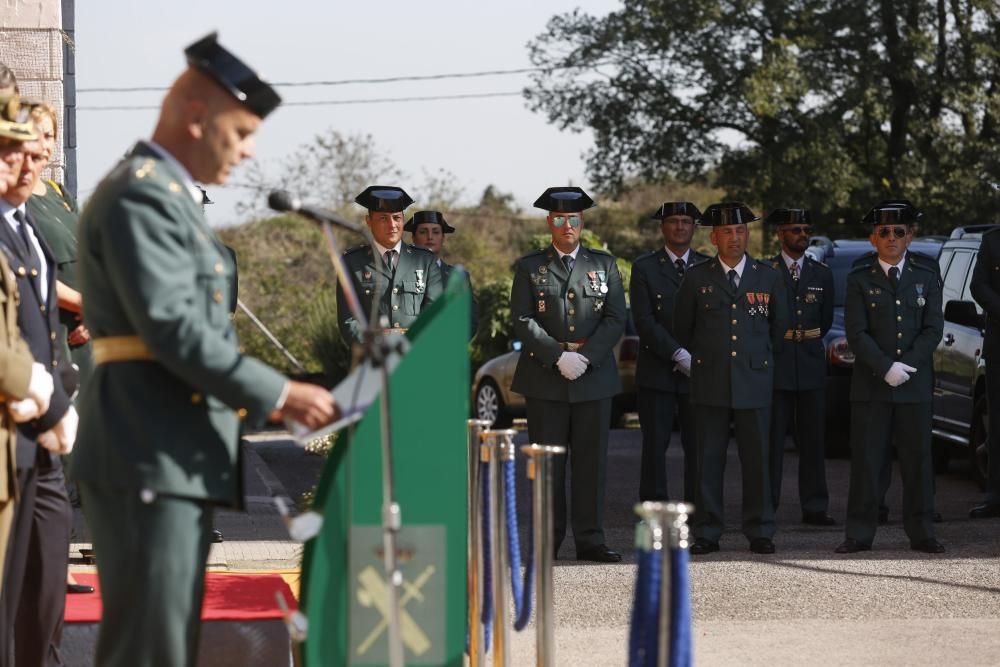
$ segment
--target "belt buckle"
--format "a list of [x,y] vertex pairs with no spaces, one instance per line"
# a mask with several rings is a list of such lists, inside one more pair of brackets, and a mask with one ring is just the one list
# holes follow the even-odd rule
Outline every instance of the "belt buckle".
[[566,344],[565,342],[566,350],[568,351],[575,352],[579,349],[580,345],[577,343],[571,342],[567,342]]
[[804,330],[800,329],[796,329],[794,333],[794,338],[795,342],[802,342],[804,338]]

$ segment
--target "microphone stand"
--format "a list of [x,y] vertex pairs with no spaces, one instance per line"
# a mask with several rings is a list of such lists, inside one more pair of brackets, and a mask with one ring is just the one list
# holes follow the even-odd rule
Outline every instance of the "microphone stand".
[[[402,584],[402,574],[398,565],[397,539],[401,524],[401,509],[395,497],[390,401],[389,372],[386,361],[393,352],[403,353],[403,346],[398,342],[388,341],[374,314],[370,321],[362,309],[334,235],[330,220],[320,219],[320,223],[330,257],[350,312],[363,332],[362,345],[364,357],[370,359],[373,367],[380,369],[381,385],[380,418],[381,425],[382,479],[383,502],[382,507],[383,547],[383,559],[388,595],[388,650],[390,667],[403,667],[404,663],[399,607],[399,590]],[[361,230],[367,244],[374,248],[374,240],[369,229],[363,226]]]

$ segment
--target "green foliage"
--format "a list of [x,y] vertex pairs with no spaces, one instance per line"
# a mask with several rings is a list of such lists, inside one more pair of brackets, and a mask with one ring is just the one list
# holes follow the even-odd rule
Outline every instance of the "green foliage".
[[483,284],[475,289],[480,315],[479,329],[476,337],[470,345],[471,365],[473,372],[486,361],[508,351],[513,331],[513,325],[510,307],[510,295],[512,279],[510,275]]
[[349,372],[351,365],[351,349],[342,338],[338,326],[336,296],[333,290],[319,292],[310,304],[305,322],[306,334],[311,343],[311,352],[329,381],[334,384],[339,383]]

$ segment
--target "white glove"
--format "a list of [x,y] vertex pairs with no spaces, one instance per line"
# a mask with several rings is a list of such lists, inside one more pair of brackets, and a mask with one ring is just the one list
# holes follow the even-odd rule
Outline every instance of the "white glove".
[[917,369],[901,362],[894,362],[885,375],[884,380],[892,387],[897,387],[904,383],[910,379],[910,373],[915,373]]
[[21,400],[9,402],[8,407],[10,413],[15,423],[23,423],[38,417],[41,413],[37,402],[32,398],[26,398]]
[[678,348],[672,356],[672,360],[676,362],[674,370],[679,371],[690,378],[691,372],[691,364],[692,358],[690,353],[684,348]]
[[38,413],[43,414],[48,410],[51,398],[54,388],[53,378],[44,365],[35,361],[32,365],[32,371],[28,389],[28,397],[36,402],[38,407]]
[[560,355],[556,365],[560,372],[566,379],[571,381],[576,379],[582,375],[586,371],[588,364],[587,358],[576,352],[565,351]]
[[78,414],[72,404],[66,413],[63,417],[52,430],[58,441],[59,449],[57,453],[62,454],[69,454],[72,450],[76,439],[79,421]]

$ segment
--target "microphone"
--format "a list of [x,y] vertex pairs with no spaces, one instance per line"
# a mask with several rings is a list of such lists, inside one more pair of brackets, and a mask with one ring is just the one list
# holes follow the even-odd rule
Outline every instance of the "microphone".
[[292,212],[317,222],[326,222],[357,233],[364,233],[362,227],[345,219],[330,211],[301,204],[301,200],[290,195],[287,191],[275,190],[268,195],[268,206],[273,210],[280,212]]

